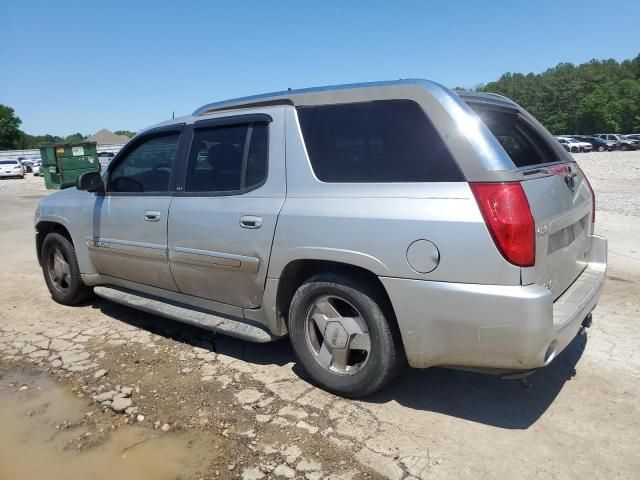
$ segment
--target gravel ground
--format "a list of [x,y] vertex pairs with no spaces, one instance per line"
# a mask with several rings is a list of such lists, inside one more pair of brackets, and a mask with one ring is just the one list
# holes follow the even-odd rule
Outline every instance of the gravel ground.
[[[34,256],[31,221],[42,179],[0,181],[1,246],[0,308],[0,377],[13,378],[36,367],[79,397],[88,415],[79,426],[69,423],[66,428],[73,434],[69,446],[84,453],[96,449],[112,435],[135,424],[162,435],[199,431],[224,439],[223,453],[211,457],[208,469],[182,478],[330,478],[452,479],[465,478],[639,478],[640,462],[636,446],[640,431],[640,328],[639,319],[640,239],[640,152],[579,154],[575,157],[590,179],[598,198],[597,231],[609,237],[610,268],[604,294],[588,334],[579,336],[551,365],[535,374],[530,389],[486,375],[442,369],[408,370],[381,393],[360,401],[346,401],[315,388],[306,381],[286,340],[267,345],[248,344],[162,319],[97,299],[80,307],[64,307],[51,301]],[[20,395],[19,381],[12,381],[10,395]]]
[[23,179],[0,179],[0,194],[5,195],[39,193],[43,194],[47,192],[44,183],[44,178],[40,176],[34,176],[28,172]]
[[596,152],[584,154],[573,154],[574,157],[586,174],[593,187],[598,194],[598,210],[635,217],[640,217],[640,195],[638,194],[640,178],[640,151],[628,152],[616,151],[612,152]]

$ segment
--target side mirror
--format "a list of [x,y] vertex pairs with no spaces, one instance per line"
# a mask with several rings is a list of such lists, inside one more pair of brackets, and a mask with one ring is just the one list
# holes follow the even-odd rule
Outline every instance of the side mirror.
[[91,192],[104,191],[104,185],[101,177],[99,173],[95,172],[87,172],[79,176],[76,181],[76,188],[79,190]]

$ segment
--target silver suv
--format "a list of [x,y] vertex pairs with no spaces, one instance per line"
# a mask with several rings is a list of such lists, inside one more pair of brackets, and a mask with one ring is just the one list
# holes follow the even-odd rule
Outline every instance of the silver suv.
[[636,144],[633,140],[629,139],[624,136],[620,134],[596,134],[595,136],[600,138],[604,140],[608,143],[611,142],[616,145],[619,150],[623,151],[632,150],[636,150]]
[[40,201],[35,217],[37,254],[54,301],[74,305],[94,294],[148,312],[251,341],[268,342],[288,334],[298,359],[312,379],[327,390],[349,397],[370,394],[388,382],[405,363],[420,368],[438,365],[522,376],[551,362],[589,322],[605,280],[607,241],[593,234],[594,194],[576,162],[533,117],[509,99],[496,95],[456,93],[428,80],[405,80],[281,92],[204,105],[191,115],[167,121],[138,134],[116,155],[103,175],[84,173],[73,188],[54,193]]

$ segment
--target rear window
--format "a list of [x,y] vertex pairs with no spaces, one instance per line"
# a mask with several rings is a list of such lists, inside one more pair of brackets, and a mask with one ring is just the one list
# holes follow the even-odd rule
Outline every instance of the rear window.
[[6,161],[0,161],[0,165],[17,165],[18,163],[18,161],[12,160]]
[[510,157],[516,167],[524,167],[560,161],[560,160],[544,138],[537,133],[526,120],[521,117],[517,112],[475,103],[468,104],[482,120],[497,139]]
[[400,182],[448,182],[463,181],[462,175],[444,143],[420,107],[415,102],[407,100],[387,100],[359,103],[305,107],[297,107],[298,114],[308,154],[316,177],[323,182],[381,183]]

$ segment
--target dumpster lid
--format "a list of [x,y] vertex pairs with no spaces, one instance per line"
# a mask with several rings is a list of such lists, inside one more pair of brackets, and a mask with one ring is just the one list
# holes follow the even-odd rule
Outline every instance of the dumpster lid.
[[54,147],[58,147],[60,146],[64,147],[68,147],[84,145],[94,145],[97,143],[94,141],[83,141],[79,142],[72,143],[66,142],[61,142],[53,143],[55,142],[45,143],[40,145],[40,148]]

